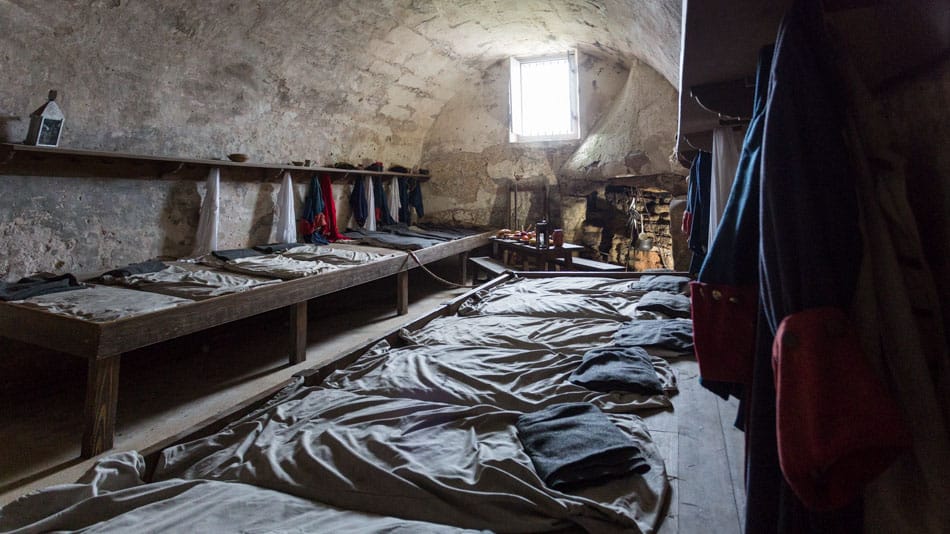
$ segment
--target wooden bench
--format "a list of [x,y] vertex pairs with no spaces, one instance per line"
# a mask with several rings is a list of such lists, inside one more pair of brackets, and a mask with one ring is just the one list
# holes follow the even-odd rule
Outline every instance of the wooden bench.
[[471,264],[473,268],[472,272],[473,282],[480,279],[480,273],[491,274],[485,278],[497,277],[509,269],[502,261],[486,256],[481,256],[477,257],[470,257],[468,260]]
[[[584,258],[576,257],[573,258],[570,266],[570,270],[583,271],[608,272],[622,272],[626,270],[624,266]],[[558,259],[553,261],[562,268],[566,266],[563,259]]]

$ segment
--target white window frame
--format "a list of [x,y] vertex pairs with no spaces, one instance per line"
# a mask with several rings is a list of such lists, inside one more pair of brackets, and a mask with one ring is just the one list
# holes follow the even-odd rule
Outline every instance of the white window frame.
[[[576,140],[581,138],[579,114],[579,92],[576,50],[570,49],[565,52],[541,56],[523,57],[510,57],[509,109],[509,141],[515,143],[570,140]],[[521,74],[521,64],[567,59],[569,67],[569,93],[571,112],[570,132],[558,135],[527,135],[523,134],[522,104],[523,100]]]

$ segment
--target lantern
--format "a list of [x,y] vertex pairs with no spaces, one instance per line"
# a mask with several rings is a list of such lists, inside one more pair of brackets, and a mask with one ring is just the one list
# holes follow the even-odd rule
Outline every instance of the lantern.
[[56,102],[57,91],[51,90],[48,97],[48,101],[30,115],[30,126],[25,144],[41,146],[57,147],[58,145],[65,119],[63,114]]

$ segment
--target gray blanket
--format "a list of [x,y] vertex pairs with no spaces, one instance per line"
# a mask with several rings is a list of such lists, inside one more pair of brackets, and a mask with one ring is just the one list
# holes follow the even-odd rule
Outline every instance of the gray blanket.
[[491,347],[473,347],[456,345],[412,346],[391,349],[384,341],[347,368],[334,372],[321,385],[363,394],[416,399],[468,406],[484,404],[515,411],[534,411],[553,404],[588,401],[603,410],[618,413],[631,413],[649,410],[672,408],[672,403],[664,393],[675,391],[675,378],[669,363],[659,357],[655,359],[656,368],[660,370],[662,382],[648,356],[645,362],[657,386],[655,390],[592,391],[589,387],[572,383],[567,379],[581,364],[581,357],[544,350],[503,349]]
[[614,344],[627,347],[634,346],[647,348],[649,353],[653,350],[664,351],[663,355],[672,357],[676,356],[689,355],[693,353],[692,321],[688,319],[662,319],[660,320],[636,320],[626,323],[619,327],[614,336]]
[[421,533],[468,532],[448,526],[344,510],[290,495],[245,484],[213,481],[174,479],[148,484],[142,481],[145,465],[141,456],[133,451],[103,457],[77,483],[50,487],[20,498],[0,510],[0,531],[26,534],[55,531],[81,531],[89,533],[136,533],[197,532],[208,533],[231,532],[265,533],[280,532],[379,532],[410,534]]
[[661,394],[664,389],[653,362],[657,360],[663,362],[663,366],[669,367],[665,360],[651,357],[642,347],[603,346],[593,349],[585,354],[582,362],[569,378],[571,382],[594,391],[613,392],[628,392],[649,395]]
[[637,445],[651,469],[644,475],[633,475],[568,494],[549,488],[541,480],[517,438],[514,424],[520,414],[486,406],[467,407],[413,400],[357,395],[341,390],[303,387],[288,390],[276,401],[214,435],[164,450],[156,470],[156,480],[179,478],[243,482],[353,510],[473,528],[510,532],[545,532],[574,527],[593,532],[648,532],[657,525],[668,488],[663,464],[640,418],[625,414],[608,415]]

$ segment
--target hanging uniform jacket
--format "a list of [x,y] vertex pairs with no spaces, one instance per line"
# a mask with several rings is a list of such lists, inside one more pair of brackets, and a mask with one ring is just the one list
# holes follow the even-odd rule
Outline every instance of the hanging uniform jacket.
[[688,215],[684,217],[684,229],[689,236],[687,245],[693,254],[689,272],[695,275],[700,269],[707,250],[709,211],[709,201],[711,181],[711,154],[700,151],[695,157],[690,171],[687,202],[687,210]]
[[868,363],[850,318],[862,253],[854,175],[843,135],[845,105],[837,72],[827,61],[833,50],[824,31],[824,22],[818,3],[797,0],[783,20],[776,43],[763,128],[760,185],[759,295],[761,304],[749,412],[747,510],[746,532],[806,532],[820,527],[829,531],[861,531],[860,495],[865,485],[889,465],[908,444],[908,431],[888,391]]
[[353,217],[356,222],[359,226],[364,226],[367,220],[369,207],[368,208],[365,182],[366,176],[359,176],[354,178],[353,187],[349,200]]
[[328,239],[322,234],[327,222],[322,192],[318,177],[315,174],[311,179],[310,185],[307,196],[304,203],[304,210],[301,218],[298,222],[299,231],[305,242],[316,244],[328,244]]
[[691,303],[696,357],[699,363],[703,386],[724,397],[732,393],[741,398],[740,389],[733,386],[748,384],[752,377],[758,307],[759,195],[761,144],[773,46],[767,46],[759,52],[753,113],[743,143],[734,183],[725,207],[716,237],[709,248],[696,282],[691,282]]

